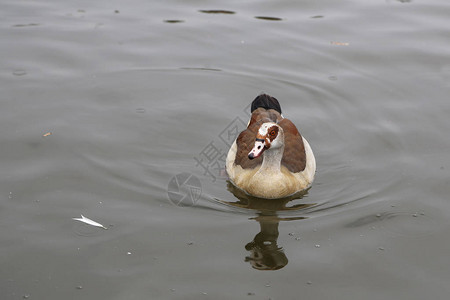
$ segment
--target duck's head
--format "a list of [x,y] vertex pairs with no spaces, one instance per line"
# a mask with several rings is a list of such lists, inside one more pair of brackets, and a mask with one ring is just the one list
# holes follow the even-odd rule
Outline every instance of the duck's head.
[[284,146],[284,135],[283,130],[280,126],[275,123],[271,122],[267,122],[262,124],[258,130],[256,137],[255,144],[252,150],[249,152],[248,157],[249,159],[253,159],[258,157],[262,155],[265,150],[271,149],[275,149],[280,148]]

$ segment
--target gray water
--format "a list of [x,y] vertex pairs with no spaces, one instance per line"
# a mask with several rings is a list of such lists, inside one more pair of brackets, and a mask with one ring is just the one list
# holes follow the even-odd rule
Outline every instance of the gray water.
[[[450,6],[447,0],[295,1],[51,1],[3,1],[1,5],[0,32],[0,75],[1,81],[0,150],[0,294],[5,299],[448,299],[450,274],[450,196],[450,101]],[[247,124],[250,102],[262,91],[279,99],[285,116],[294,122],[313,147],[318,167],[314,184],[304,195],[281,201],[262,201],[244,196],[230,186],[223,172],[223,158],[235,133]],[[104,225],[107,230],[79,222],[80,214]]]

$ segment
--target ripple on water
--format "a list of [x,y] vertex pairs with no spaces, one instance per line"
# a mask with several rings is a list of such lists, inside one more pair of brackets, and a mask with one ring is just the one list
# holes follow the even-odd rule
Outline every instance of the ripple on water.
[[165,23],[170,23],[174,24],[179,23],[183,23],[186,21],[182,20],[172,19],[167,19],[169,20],[164,20]]
[[226,10],[217,9],[215,10],[199,10],[199,12],[209,14],[235,14],[235,12],[234,11]]
[[256,19],[270,21],[282,21],[283,19],[278,17],[264,16],[255,16],[254,18]]
[[[346,123],[346,119],[362,118],[374,123],[383,122],[368,108],[362,114],[354,109],[355,103],[344,94],[334,92],[325,79],[300,74],[256,75],[250,72],[237,73],[224,69],[217,72],[213,69],[193,66],[188,68],[127,70],[99,76],[92,89],[106,91],[111,90],[113,85],[119,84],[123,87],[119,94],[103,96],[116,106],[133,105],[135,112],[153,121],[137,128],[134,119],[137,114],[122,116],[124,121],[117,124],[116,117],[106,115],[97,121],[108,129],[108,136],[114,139],[109,132],[113,132],[122,139],[121,132],[126,136],[131,132],[130,141],[135,137],[147,137],[136,143],[121,143],[113,149],[105,150],[110,146],[95,142],[98,149],[105,147],[104,151],[84,153],[90,165],[96,165],[104,171],[103,180],[141,194],[152,194],[156,189],[160,199],[167,202],[167,184],[174,175],[184,172],[195,174],[201,180],[204,191],[197,205],[221,211],[230,211],[251,214],[263,211],[282,212],[287,218],[298,219],[331,213],[349,204],[369,203],[394,186],[398,182],[397,170],[381,177],[376,174],[388,165],[395,165],[391,158],[372,156],[372,160],[361,164],[365,159],[365,147],[372,147],[387,138],[394,148],[399,147],[394,136],[389,137],[389,126],[368,127],[378,133],[369,138],[365,137],[365,132]],[[230,147],[220,139],[220,134],[233,119],[239,117],[246,124],[248,117],[247,106],[261,90],[263,86],[264,91],[277,97],[285,109],[285,116],[291,119],[310,142],[315,154],[318,167],[314,183],[308,191],[280,201],[267,201],[255,200],[230,186],[224,179],[212,181],[193,158],[210,142],[214,142],[222,153],[226,153]],[[160,113],[156,115],[147,113],[148,100],[136,98],[126,103],[121,102],[131,94],[145,94],[152,89],[152,99],[161,99],[165,105],[152,102],[152,110],[157,109]],[[190,87],[182,98],[170,87],[174,82]],[[151,130],[151,124],[164,127],[165,135],[157,137],[158,143],[151,143],[158,131]],[[190,131],[180,136],[180,128],[200,128],[209,123],[208,131]],[[180,118],[180,114],[191,114],[191,119]],[[184,145],[183,150],[179,148],[180,142]],[[190,106],[186,107],[185,102],[189,100]],[[144,171],[149,167],[153,172]],[[107,151],[116,153],[106,155]],[[130,155],[135,158],[130,162]],[[105,105],[103,100],[99,106]]]

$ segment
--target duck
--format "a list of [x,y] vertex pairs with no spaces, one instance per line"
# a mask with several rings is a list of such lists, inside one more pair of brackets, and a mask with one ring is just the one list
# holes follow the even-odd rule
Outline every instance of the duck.
[[300,133],[292,121],[283,117],[279,100],[267,94],[260,94],[253,101],[251,105],[251,117],[246,128],[236,138],[228,152],[226,159],[226,171],[232,184],[246,193],[259,198],[271,199],[284,198],[305,190],[311,186],[316,172],[316,161],[312,150],[308,142]]

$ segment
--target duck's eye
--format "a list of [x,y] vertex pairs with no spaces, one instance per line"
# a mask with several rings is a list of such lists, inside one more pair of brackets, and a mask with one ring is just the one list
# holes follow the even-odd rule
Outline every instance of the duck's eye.
[[276,134],[275,130],[271,130],[273,131],[270,131],[270,136],[272,136],[272,137],[276,135]]

